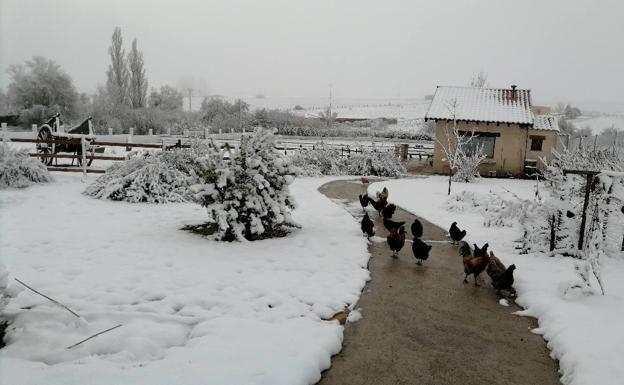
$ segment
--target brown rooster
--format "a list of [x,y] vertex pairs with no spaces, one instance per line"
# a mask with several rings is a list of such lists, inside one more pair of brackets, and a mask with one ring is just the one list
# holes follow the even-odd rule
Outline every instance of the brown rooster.
[[[471,249],[465,243],[460,249],[460,255],[462,256],[465,274],[464,283],[468,283],[467,277],[470,275],[474,275],[475,286],[480,286],[477,281],[477,277],[486,269],[490,260],[490,256],[486,254],[478,256],[472,256],[469,250]],[[477,250],[481,251],[486,248],[486,247]]]
[[389,234],[387,237],[387,242],[390,248],[393,252],[392,258],[397,258],[398,253],[403,247],[405,243],[406,237],[406,232],[404,226],[402,226],[398,229],[391,229]]

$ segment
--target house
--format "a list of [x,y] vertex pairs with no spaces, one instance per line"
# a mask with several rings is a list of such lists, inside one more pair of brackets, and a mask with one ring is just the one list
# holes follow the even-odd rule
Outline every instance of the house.
[[[479,172],[484,176],[529,175],[542,166],[541,157],[549,161],[553,158],[552,150],[559,144],[559,130],[557,119],[551,113],[548,107],[532,106],[530,89],[517,89],[515,85],[508,89],[438,86],[425,117],[425,121],[432,120],[436,122],[433,166],[434,172],[447,174],[450,169],[441,143],[447,143],[448,134],[452,134],[455,123],[459,133],[475,134],[467,145],[467,151],[480,147],[487,157]],[[454,145],[452,138],[450,144]]]

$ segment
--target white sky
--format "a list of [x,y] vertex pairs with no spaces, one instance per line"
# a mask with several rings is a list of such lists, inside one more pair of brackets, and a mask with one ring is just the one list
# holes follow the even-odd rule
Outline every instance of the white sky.
[[260,91],[269,96],[326,96],[330,82],[337,97],[418,97],[434,91],[436,85],[465,85],[475,72],[482,70],[489,74],[490,86],[501,87],[514,84],[533,90],[534,99],[552,101],[624,101],[624,49],[624,2],[616,0],[556,0],[410,1],[328,0],[298,1],[274,0],[172,1],[0,0],[0,85],[7,86],[7,65],[21,62],[36,54],[54,59],[71,75],[80,91],[90,92],[105,81],[105,72],[109,62],[107,50],[114,27],[120,25],[127,48],[135,36],[144,55],[150,85],[175,84],[184,76],[203,78],[209,83],[209,92],[230,95],[252,95]]

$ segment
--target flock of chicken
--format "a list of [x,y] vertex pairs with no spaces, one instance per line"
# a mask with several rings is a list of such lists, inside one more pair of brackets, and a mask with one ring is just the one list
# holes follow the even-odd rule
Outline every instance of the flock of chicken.
[[[490,245],[486,244],[480,248],[474,243],[474,251],[463,239],[466,235],[466,230],[460,230],[456,222],[453,222],[449,230],[449,235],[455,244],[462,242],[458,252],[462,258],[465,276],[463,282],[468,283],[467,277],[473,274],[475,286],[479,286],[477,278],[485,270],[491,279],[492,285],[500,296],[503,289],[512,295],[516,294],[513,288],[514,279],[513,274],[516,267],[512,264],[507,268],[492,252],[487,250]],[[376,200],[365,194],[359,196],[360,203],[365,212],[361,222],[362,232],[370,238],[375,235],[374,224],[365,209],[369,205],[373,207],[383,219],[383,225],[389,231],[387,242],[393,253],[392,257],[397,259],[400,250],[404,247],[406,240],[405,222],[392,221],[392,217],[396,210],[396,205],[388,202],[389,191],[384,187],[383,191],[377,193]],[[411,225],[411,232],[413,236],[412,247],[413,254],[416,259],[418,265],[422,265],[423,261],[427,260],[432,246],[422,241],[423,229],[422,223],[416,218]]]

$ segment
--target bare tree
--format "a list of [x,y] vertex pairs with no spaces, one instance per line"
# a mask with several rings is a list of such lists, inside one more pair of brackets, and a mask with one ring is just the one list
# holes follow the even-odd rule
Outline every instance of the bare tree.
[[132,43],[132,47],[130,53],[128,54],[129,74],[129,95],[132,108],[141,108],[146,106],[148,82],[145,72],[144,66],[143,53],[137,49],[137,42],[135,38]]
[[129,72],[127,67],[126,54],[125,50],[123,48],[123,40],[120,27],[116,27],[112,36],[112,42],[109,48],[109,54],[111,59],[111,63],[107,71],[107,91],[115,107],[123,106],[128,104],[128,88]]
[[470,83],[470,86],[473,87],[482,88],[487,87],[487,75],[485,72],[481,71],[479,73],[474,76],[473,77]]
[[470,182],[479,176],[479,167],[487,157],[483,152],[483,146],[477,145],[470,151],[467,150],[471,142],[475,140],[476,136],[473,129],[471,132],[461,132],[457,126],[456,113],[458,104],[456,100],[452,100],[447,107],[451,113],[452,119],[452,125],[450,128],[447,121],[444,130],[444,138],[435,137],[442,150],[449,165],[449,177],[448,194],[450,196],[452,180],[466,182]]

